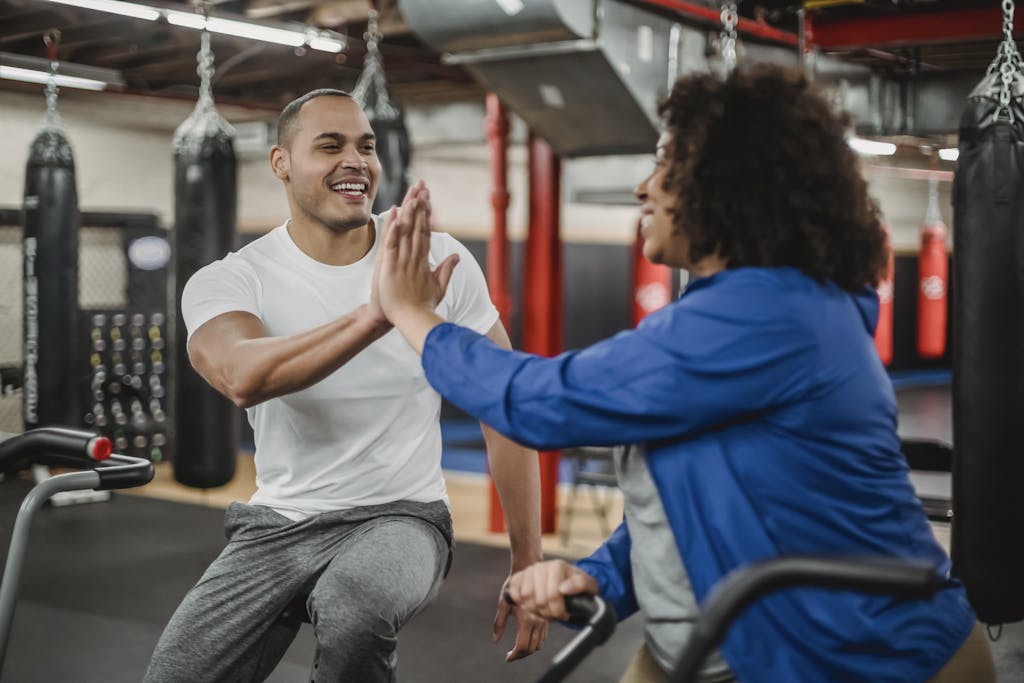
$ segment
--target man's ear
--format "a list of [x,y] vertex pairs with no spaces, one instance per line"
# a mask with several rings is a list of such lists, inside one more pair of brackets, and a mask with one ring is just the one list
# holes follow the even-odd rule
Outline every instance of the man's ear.
[[285,181],[289,180],[290,176],[290,158],[287,150],[279,145],[274,145],[270,152],[270,161],[271,167],[274,173],[280,180]]

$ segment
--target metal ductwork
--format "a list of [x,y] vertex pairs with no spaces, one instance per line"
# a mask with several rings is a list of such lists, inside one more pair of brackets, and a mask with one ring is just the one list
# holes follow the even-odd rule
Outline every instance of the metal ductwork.
[[[690,27],[617,0],[400,0],[400,8],[410,27],[448,63],[464,65],[480,83],[495,93],[563,158],[651,153],[658,134],[657,104],[680,74],[709,71],[716,49],[710,43],[715,31]],[[920,74],[914,79],[886,78],[864,65],[845,62],[827,55],[812,55],[806,67],[839,109],[849,112],[859,133],[879,135],[928,135],[956,132],[963,101],[980,74]],[[739,43],[739,63],[767,62],[796,68],[801,66],[796,49],[750,42]]]
[[400,7],[407,22],[425,43],[444,55],[447,63],[464,65],[478,81],[494,92],[562,157],[571,157],[651,152],[658,136],[656,106],[680,72],[680,56],[688,51],[703,60],[704,36],[691,30],[701,44],[683,45],[681,26],[661,17],[614,0],[493,0],[401,0]]

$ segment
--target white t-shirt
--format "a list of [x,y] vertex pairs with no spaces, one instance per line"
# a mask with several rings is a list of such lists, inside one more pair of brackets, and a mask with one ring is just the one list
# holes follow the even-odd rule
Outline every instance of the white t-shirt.
[[[294,521],[327,511],[406,500],[428,502],[448,499],[441,470],[440,397],[426,382],[419,358],[394,328],[331,375],[306,389],[263,402],[246,410],[255,435],[257,490],[249,503],[270,507]],[[229,255],[197,271],[185,286],[180,306],[189,337],[205,322],[230,311],[246,311],[260,318],[269,336],[284,336],[305,331],[340,317],[369,302],[371,277],[382,230],[367,255],[348,266],[330,266],[314,260],[297,247],[284,224]],[[498,312],[490,301],[481,269],[467,249],[448,234],[434,232],[431,237],[430,262],[434,267],[453,251],[461,257],[437,312],[445,319],[486,334],[498,319]]]

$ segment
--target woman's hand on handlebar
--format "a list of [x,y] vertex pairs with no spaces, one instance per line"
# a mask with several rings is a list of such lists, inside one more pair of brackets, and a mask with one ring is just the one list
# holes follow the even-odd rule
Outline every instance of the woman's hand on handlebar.
[[512,600],[525,611],[550,619],[565,620],[569,616],[565,607],[564,596],[582,593],[598,594],[598,585],[595,579],[575,566],[561,560],[550,560],[536,563],[512,575],[509,581],[508,593]]

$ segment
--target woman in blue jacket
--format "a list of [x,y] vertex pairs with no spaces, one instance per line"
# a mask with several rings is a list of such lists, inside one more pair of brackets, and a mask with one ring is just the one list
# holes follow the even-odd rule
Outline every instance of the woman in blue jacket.
[[[709,589],[730,570],[767,558],[790,554],[893,556],[929,561],[948,575],[950,560],[934,538],[910,482],[898,440],[895,393],[872,344],[879,303],[874,289],[886,264],[885,235],[844,134],[846,124],[801,74],[763,66],[735,72],[724,82],[703,74],[680,79],[660,110],[665,122],[652,174],[637,187],[647,259],[689,271],[693,279],[682,296],[632,329],[588,348],[548,359],[500,349],[480,334],[441,321],[432,310],[455,263],[449,260],[432,273],[423,256],[429,199],[423,194],[407,218],[393,221],[380,262],[380,301],[388,317],[418,352],[428,381],[446,398],[509,437],[539,449],[631,443],[615,457],[627,513],[624,521],[594,554],[574,565],[559,561],[539,563],[512,577],[510,594],[522,607],[554,620],[566,617],[562,595],[583,591],[599,593],[624,617],[639,610],[645,618],[645,643],[622,680],[659,681],[673,664]],[[930,600],[908,601],[850,592],[795,588],[766,598],[741,615],[703,671],[701,681],[972,681],[994,681],[991,657],[961,583],[953,578]]]

